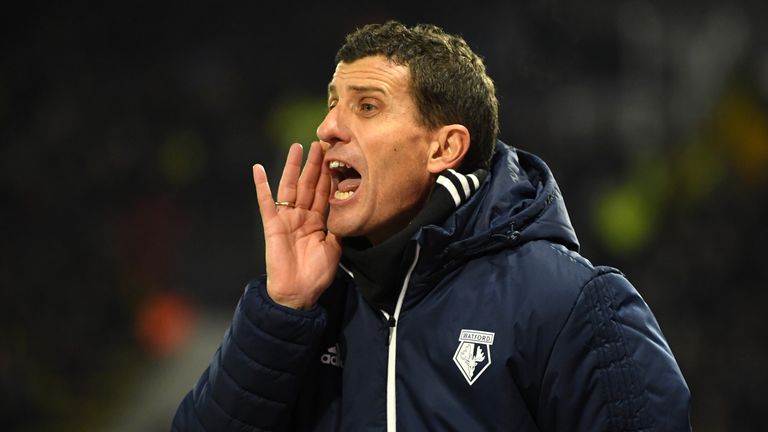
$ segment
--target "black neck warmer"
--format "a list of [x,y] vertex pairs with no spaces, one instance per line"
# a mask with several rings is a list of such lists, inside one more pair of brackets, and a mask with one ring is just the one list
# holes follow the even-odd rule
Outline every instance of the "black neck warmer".
[[476,191],[487,174],[486,170],[479,170],[469,175],[460,174],[452,169],[442,173],[438,178],[431,196],[422,209],[404,229],[378,245],[373,245],[364,237],[349,237],[343,239],[343,263],[353,274],[359,291],[365,300],[372,306],[390,314],[394,313],[398,295],[407,272],[413,262],[415,251],[415,233],[423,226],[441,223]]

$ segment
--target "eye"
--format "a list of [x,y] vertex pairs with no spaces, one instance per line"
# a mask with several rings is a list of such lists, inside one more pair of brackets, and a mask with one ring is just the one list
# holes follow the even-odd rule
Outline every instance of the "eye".
[[359,112],[363,115],[370,116],[370,115],[374,115],[378,110],[378,105],[372,102],[366,102],[364,101],[359,103],[358,108]]
[[330,101],[329,99],[327,110],[328,108],[328,112],[329,111],[335,107],[337,105],[338,101],[337,99],[331,99]]

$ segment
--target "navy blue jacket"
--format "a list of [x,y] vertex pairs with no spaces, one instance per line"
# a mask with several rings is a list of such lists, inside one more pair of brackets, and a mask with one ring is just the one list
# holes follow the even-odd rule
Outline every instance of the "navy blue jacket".
[[547,166],[536,156],[498,143],[491,170],[478,191],[440,226],[424,226],[414,236],[416,251],[392,317],[367,305],[355,288],[354,279],[342,268],[315,308],[300,312],[273,303],[266,294],[264,277],[247,285],[222,344],[202,377],[182,402],[173,421],[174,431],[260,431],[305,430],[338,431],[690,431],[688,416],[689,392],[680,370],[650,309],[632,285],[616,269],[594,266],[577,253],[578,243],[558,187]]

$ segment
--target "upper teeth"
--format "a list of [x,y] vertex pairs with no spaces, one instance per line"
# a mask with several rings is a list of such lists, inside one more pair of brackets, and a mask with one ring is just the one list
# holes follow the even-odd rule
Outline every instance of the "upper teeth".
[[348,168],[352,168],[352,167],[342,162],[333,160],[335,161],[329,161],[329,168],[331,169],[342,168],[340,167]]

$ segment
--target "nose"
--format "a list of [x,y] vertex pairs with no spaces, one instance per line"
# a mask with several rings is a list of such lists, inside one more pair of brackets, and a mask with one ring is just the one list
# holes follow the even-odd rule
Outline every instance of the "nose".
[[341,106],[337,106],[329,110],[324,119],[318,127],[316,132],[317,136],[320,140],[328,143],[332,146],[340,142],[345,142],[349,141],[349,132],[346,126]]

